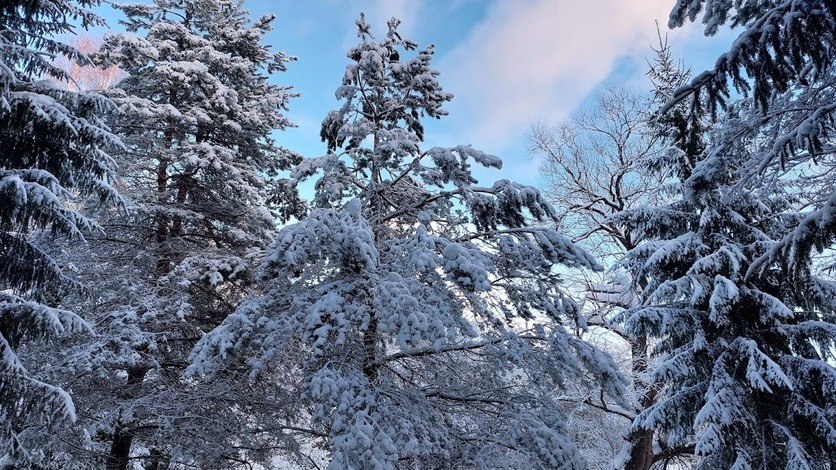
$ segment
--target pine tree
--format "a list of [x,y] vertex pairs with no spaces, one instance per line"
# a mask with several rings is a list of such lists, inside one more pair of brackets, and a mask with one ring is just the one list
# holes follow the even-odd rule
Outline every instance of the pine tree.
[[113,162],[105,151],[119,142],[102,122],[103,117],[111,108],[106,100],[97,95],[62,91],[48,76],[63,78],[63,72],[54,66],[51,59],[58,55],[84,60],[77,50],[54,37],[73,32],[72,18],[86,27],[100,20],[86,9],[99,2],[54,0],[12,1],[0,5],[0,358],[0,461],[7,465],[23,464],[32,456],[21,443],[32,430],[27,422],[43,428],[62,419],[75,420],[75,408],[68,394],[62,389],[44,382],[29,372],[16,352],[32,341],[76,331],[90,332],[89,324],[73,313],[60,307],[60,297],[78,286],[60,270],[55,260],[31,241],[30,234],[40,230],[80,238],[83,232],[97,228],[93,222],[76,211],[71,202],[77,194],[95,195],[100,202],[114,202],[119,198],[109,183],[113,175]]
[[[649,240],[629,254],[623,263],[647,283],[642,305],[621,316],[628,330],[657,338],[655,378],[667,384],[658,403],[637,417],[634,426],[665,434],[672,445],[692,449],[700,459],[699,468],[831,468],[836,462],[836,420],[832,414],[836,401],[834,286],[829,259],[836,233],[833,229],[833,148],[832,141],[834,98],[833,52],[834,12],[831,3],[814,1],[738,2],[730,23],[745,28],[731,50],[719,58],[716,69],[697,76],[690,84],[676,91],[666,106],[669,113],[678,107],[690,122],[699,122],[703,109],[717,114],[701,150],[680,161],[695,162],[691,168],[666,166],[669,174],[678,175],[683,193],[680,199],[659,209],[636,211],[630,216],[636,231]],[[703,17],[710,34],[729,19],[731,4],[712,4]],[[704,2],[677,5],[672,15],[672,25],[681,24],[685,17],[696,18]],[[728,103],[728,81],[742,92],[753,90],[751,97]],[[684,143],[682,132],[673,131],[671,140]],[[690,98],[690,108],[681,107]]]
[[120,186],[128,213],[95,212],[107,234],[87,239],[92,262],[83,263],[67,255],[61,259],[95,290],[95,296],[75,300],[86,319],[98,326],[94,344],[79,343],[76,337],[62,344],[56,381],[71,384],[81,409],[80,424],[50,442],[52,468],[84,461],[93,468],[125,469],[130,462],[163,467],[175,464],[210,467],[238,461],[263,461],[262,449],[278,445],[275,435],[266,440],[251,431],[249,413],[278,398],[250,393],[243,381],[198,383],[180,378],[188,352],[203,333],[219,325],[253,286],[252,270],[269,242],[276,219],[298,214],[297,208],[276,205],[294,198],[281,187],[278,176],[296,157],[276,145],[271,133],[291,125],[283,114],[292,95],[289,88],[270,83],[270,75],[284,70],[288,57],[263,44],[263,36],[272,28],[272,15],[252,21],[240,3],[217,0],[159,0],[151,4],[121,6],[128,34],[108,34],[95,60],[103,66],[118,66],[129,75],[106,92],[121,112],[112,125],[126,146],[118,155]]
[[329,154],[301,162],[292,173],[300,181],[320,172],[310,216],[281,230],[263,262],[263,275],[272,284],[266,295],[252,297],[195,347],[191,372],[219,377],[229,368],[247,367],[254,377],[277,377],[274,387],[293,390],[298,402],[284,429],[302,441],[327,448],[331,468],[581,468],[583,463],[567,433],[553,393],[566,380],[591,380],[608,396],[623,397],[625,382],[610,358],[568,332],[580,320],[577,304],[558,288],[562,283],[556,267],[600,269],[589,255],[553,230],[531,225],[532,220],[554,220],[557,214],[536,189],[505,180],[481,187],[471,173],[471,165],[499,168],[502,160],[467,146],[422,148],[425,135],[422,119],[446,116],[443,105],[453,97],[438,84],[438,73],[430,68],[433,47],[422,50],[398,34],[399,20],[391,19],[386,37],[377,42],[362,15],[357,22],[360,43],[347,53],[350,61],[336,95],[344,104],[326,116],[320,132]]

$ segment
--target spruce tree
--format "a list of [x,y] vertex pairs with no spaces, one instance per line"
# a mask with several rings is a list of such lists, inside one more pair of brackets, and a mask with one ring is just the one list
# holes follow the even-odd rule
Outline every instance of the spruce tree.
[[10,465],[26,465],[30,458],[37,458],[37,449],[28,449],[23,445],[33,426],[43,428],[63,419],[75,420],[75,408],[69,396],[63,389],[45,382],[29,372],[16,351],[33,341],[75,331],[90,332],[90,325],[75,314],[60,306],[62,295],[78,287],[59,267],[54,259],[32,242],[32,234],[42,230],[78,238],[86,231],[97,228],[95,223],[78,212],[72,202],[77,194],[94,195],[101,202],[113,202],[119,198],[110,184],[113,174],[113,162],[106,151],[118,142],[102,120],[111,107],[100,95],[61,91],[54,80],[64,78],[63,72],[53,65],[52,58],[59,55],[85,60],[74,48],[56,39],[59,35],[73,33],[73,21],[87,27],[100,21],[87,9],[99,2],[54,0],[12,1],[0,5],[0,359],[0,461]]
[[[702,17],[709,34],[726,21],[744,29],[730,51],[720,57],[715,68],[694,78],[690,84],[677,90],[666,106],[668,117],[680,114],[687,126],[671,129],[671,139],[686,165],[659,165],[679,182],[681,198],[661,208],[634,211],[630,217],[636,232],[649,240],[628,255],[623,263],[647,283],[642,304],[621,316],[628,330],[656,338],[659,361],[654,370],[655,379],[666,384],[658,403],[638,416],[633,425],[667,435],[670,445],[692,450],[700,459],[698,468],[831,468],[836,462],[836,423],[832,411],[836,405],[834,285],[829,259],[836,233],[832,220],[833,200],[833,51],[834,13],[831,3],[815,1],[738,2],[733,11],[730,4],[713,4]],[[706,110],[718,116],[701,145],[683,145]],[[697,17],[704,2],[680,3],[672,14],[672,26]],[[750,96],[728,103],[729,82]]]

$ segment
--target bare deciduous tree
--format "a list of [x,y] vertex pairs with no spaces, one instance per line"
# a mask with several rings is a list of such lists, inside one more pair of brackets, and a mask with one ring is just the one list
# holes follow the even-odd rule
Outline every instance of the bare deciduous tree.
[[56,60],[56,66],[66,72],[66,77],[60,80],[62,85],[71,91],[91,91],[104,90],[111,87],[127,76],[127,73],[116,65],[98,66],[91,62],[89,57],[99,51],[103,42],[101,38],[85,32],[68,38],[67,43],[77,49],[81,54],[80,58],[73,59],[62,57]]
[[597,95],[593,105],[557,124],[541,122],[534,125],[529,134],[530,152],[542,159],[542,174],[548,196],[561,214],[564,227],[579,242],[583,242],[600,257],[607,259],[633,248],[636,243],[624,229],[610,219],[612,215],[643,205],[652,204],[658,199],[661,182],[641,170],[644,161],[661,151],[659,139],[648,129],[649,103],[647,98],[622,85],[610,85]]
[[[529,134],[530,153],[541,160],[541,172],[547,195],[560,213],[561,229],[611,267],[626,253],[635,248],[639,242],[615,216],[625,211],[658,204],[665,198],[664,179],[647,171],[647,162],[656,160],[665,149],[660,133],[655,130],[652,117],[653,103],[651,99],[622,85],[614,84],[606,87],[596,95],[591,105],[559,123],[535,123]],[[585,309],[587,324],[608,331],[600,341],[620,344],[630,364],[626,367],[632,375],[635,409],[628,412],[613,407],[597,396],[586,396],[582,391],[576,396],[578,409],[598,408],[601,427],[612,431],[614,415],[623,418],[623,431],[626,444],[619,455],[609,456],[625,468],[647,470],[660,459],[659,450],[665,448],[663,441],[654,451],[654,433],[649,430],[630,431],[630,423],[635,415],[654,403],[661,385],[652,383],[647,378],[649,351],[647,338],[630,335],[608,321],[618,310],[631,307],[638,297],[627,274],[613,268],[604,274],[586,273],[578,288],[587,290]],[[602,444],[593,435],[588,445],[600,448]],[[668,51],[666,44],[660,50]]]

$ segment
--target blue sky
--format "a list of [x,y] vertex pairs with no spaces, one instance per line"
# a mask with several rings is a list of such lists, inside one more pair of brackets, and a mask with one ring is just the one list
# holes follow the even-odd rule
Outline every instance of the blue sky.
[[[436,45],[435,68],[441,72],[440,84],[456,98],[446,107],[451,115],[428,126],[426,146],[468,144],[504,159],[504,170],[482,173],[486,179],[507,178],[531,184],[537,184],[537,164],[525,152],[525,134],[532,121],[563,119],[580,105],[602,83],[615,80],[626,81],[641,89],[649,86],[644,78],[651,46],[656,44],[655,20],[664,27],[673,0],[274,0],[250,0],[244,4],[256,17],[269,12],[278,16],[265,42],[299,59],[272,80],[284,85],[292,85],[302,96],[293,100],[288,115],[298,126],[278,134],[279,143],[312,158],[326,151],[319,139],[319,125],[327,111],[340,105],[333,96],[347,62],[345,52],[357,41],[355,20],[361,11],[381,36],[386,32],[386,21],[394,15],[402,20],[401,34],[423,45]],[[699,24],[668,32],[675,54],[697,73],[711,66],[718,55],[730,45],[733,36],[728,31],[713,38],[704,37]],[[116,30],[118,14],[105,6],[99,11]]]

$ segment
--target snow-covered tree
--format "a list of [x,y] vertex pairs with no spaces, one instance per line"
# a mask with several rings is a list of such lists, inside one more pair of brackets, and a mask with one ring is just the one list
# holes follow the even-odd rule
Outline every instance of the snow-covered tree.
[[111,185],[113,163],[106,151],[119,142],[101,121],[111,105],[100,96],[62,91],[46,76],[63,77],[63,72],[52,64],[57,55],[79,58],[76,49],[54,38],[74,31],[71,18],[85,26],[98,23],[99,19],[86,9],[99,1],[32,0],[28,1],[10,0],[0,5],[0,465],[26,465],[28,450],[21,445],[30,431],[45,428],[63,418],[75,419],[75,409],[69,395],[62,389],[42,381],[28,371],[16,352],[32,341],[75,331],[90,331],[88,323],[59,305],[62,296],[78,286],[60,270],[56,261],[31,242],[30,234],[42,230],[77,238],[96,224],[79,213],[71,202],[77,194],[95,195],[100,202],[113,202],[118,197]]
[[[836,338],[835,285],[830,267],[836,229],[833,219],[834,189],[833,117],[836,80],[833,69],[835,20],[832,2],[794,0],[774,2],[679,2],[671,16],[671,26],[681,25],[687,16],[693,21],[705,7],[703,18],[709,34],[727,21],[744,29],[729,51],[721,56],[714,69],[697,76],[690,84],[675,91],[666,108],[684,110],[688,122],[698,122],[703,109],[719,115],[701,148],[678,145],[684,166],[659,165],[660,169],[680,178],[682,198],[660,208],[633,211],[629,218],[637,234],[648,240],[630,253],[623,263],[646,283],[641,306],[626,311],[621,318],[628,331],[656,338],[659,361],[652,373],[665,387],[658,402],[637,417],[633,428],[655,429],[673,446],[692,450],[700,459],[699,468],[809,469],[832,468],[836,460],[836,370],[833,365]],[[728,104],[729,82],[751,96]],[[674,142],[687,142],[681,131],[673,131]]]
[[239,2],[216,0],[159,0],[153,3],[120,6],[128,33],[107,35],[95,62],[121,67],[129,76],[106,91],[121,112],[112,125],[126,146],[116,157],[119,164],[119,186],[125,198],[126,212],[100,211],[96,214],[106,234],[86,239],[92,262],[80,262],[71,256],[60,255],[94,291],[93,297],[78,299],[74,307],[98,328],[96,342],[79,344],[75,338],[62,344],[62,353],[42,363],[44,371],[71,387],[79,407],[79,424],[53,438],[49,464],[54,467],[85,461],[90,467],[124,469],[132,462],[144,465],[180,464],[207,467],[260,459],[261,448],[277,446],[275,435],[267,443],[251,432],[249,414],[278,397],[248,392],[246,381],[198,383],[180,378],[188,352],[203,333],[220,324],[252,287],[252,267],[257,266],[275,228],[275,215],[286,217],[296,210],[274,205],[289,200],[277,177],[296,157],[276,145],[271,134],[289,125],[283,113],[292,94],[288,88],[271,83],[268,75],[283,70],[289,58],[263,44],[263,36],[271,29],[272,15],[252,21]]
[[439,86],[438,73],[430,68],[433,48],[421,49],[398,33],[399,20],[390,20],[387,35],[377,42],[362,15],[358,21],[360,43],[348,52],[350,62],[335,96],[344,103],[325,117],[321,133],[329,154],[301,162],[292,173],[299,181],[318,174],[313,208],[307,218],[281,229],[262,266],[271,287],[265,295],[251,297],[193,350],[191,372],[221,378],[225,369],[247,367],[253,377],[278,377],[273,386],[292,391],[299,400],[283,431],[327,450],[331,468],[581,468],[583,464],[555,401],[564,381],[590,380],[607,396],[623,397],[626,383],[610,358],[566,330],[579,327],[578,305],[562,291],[557,267],[600,269],[596,261],[554,230],[531,225],[532,220],[555,220],[557,214],[536,189],[505,180],[480,186],[471,173],[472,165],[500,168],[501,160],[465,145],[449,148],[425,147],[422,119],[446,116],[443,105],[453,97]]
[[[609,337],[603,340],[624,347],[629,358],[623,370],[632,378],[633,401],[631,410],[611,408],[599,400],[595,390],[578,389],[574,395],[573,412],[580,413],[594,423],[584,423],[590,428],[607,426],[598,433],[590,432],[584,447],[599,460],[598,468],[608,468],[616,458],[622,459],[630,469],[647,469],[653,462],[653,431],[628,432],[633,416],[654,402],[659,385],[647,382],[647,337],[631,335],[609,321],[614,314],[633,305],[639,285],[631,289],[629,278],[624,272],[612,268],[613,263],[640,242],[614,216],[643,205],[653,205],[662,200],[661,179],[646,171],[647,162],[656,159],[662,148],[650,122],[652,104],[648,98],[621,85],[609,85],[606,89],[599,91],[593,104],[557,124],[537,123],[529,134],[530,152],[542,160],[541,175],[546,186],[546,194],[562,216],[560,226],[572,234],[575,241],[598,256],[610,270],[600,273],[581,272],[574,286],[574,291],[587,291],[583,313],[588,324],[609,331]],[[630,444],[625,449],[617,448],[607,453],[602,449],[615,433]],[[601,334],[592,330],[586,336]]]

